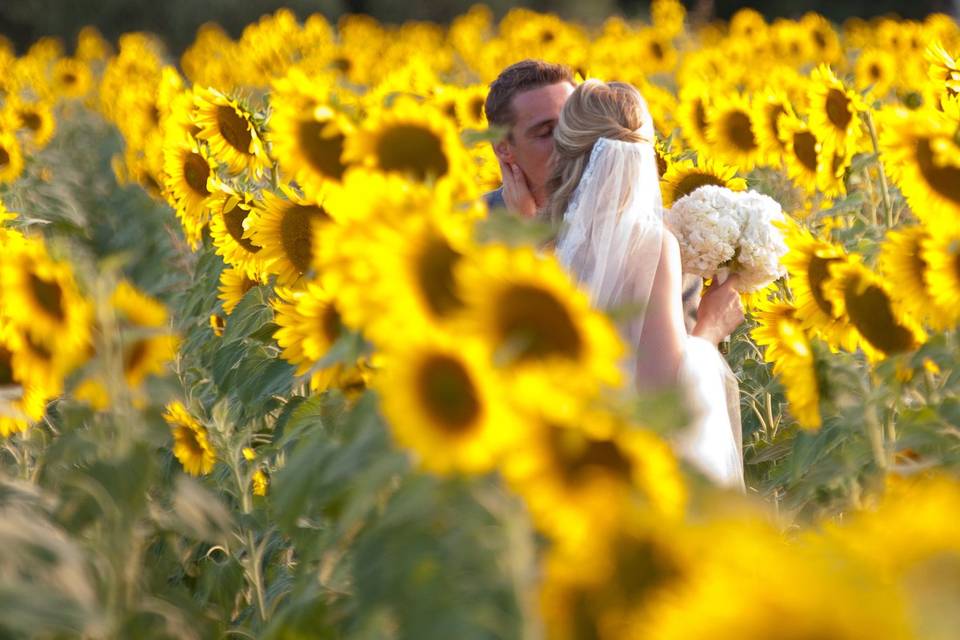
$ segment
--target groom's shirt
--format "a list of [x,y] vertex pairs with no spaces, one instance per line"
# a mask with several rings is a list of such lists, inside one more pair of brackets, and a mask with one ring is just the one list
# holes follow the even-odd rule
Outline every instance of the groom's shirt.
[[[697,320],[697,314],[702,288],[702,279],[698,276],[685,274],[682,281],[682,296],[685,326],[688,333],[692,332]],[[486,193],[483,197],[489,210],[506,207],[503,195],[503,188],[501,187],[496,190]]]

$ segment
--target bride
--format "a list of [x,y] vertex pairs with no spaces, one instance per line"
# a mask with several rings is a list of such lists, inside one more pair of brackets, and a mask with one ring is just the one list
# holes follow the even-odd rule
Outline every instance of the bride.
[[[689,336],[684,327],[681,297],[681,267],[677,239],[664,226],[651,115],[640,92],[630,84],[589,80],[579,85],[565,103],[554,132],[555,144],[548,188],[550,199],[538,216],[564,224],[554,252],[587,291],[595,307],[606,310],[627,306],[640,310],[619,327],[631,351],[622,368],[641,392],[679,385],[693,417],[674,443],[676,452],[718,484],[744,489],[737,381],[714,345],[722,336],[710,335],[711,327],[697,326]],[[727,320],[737,324],[743,319],[733,277],[723,285],[727,290]]]

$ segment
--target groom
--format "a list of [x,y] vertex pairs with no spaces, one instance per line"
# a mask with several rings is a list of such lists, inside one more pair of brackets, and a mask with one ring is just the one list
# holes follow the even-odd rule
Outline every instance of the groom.
[[[491,84],[485,104],[485,112],[490,125],[504,129],[506,135],[493,145],[502,173],[502,187],[483,196],[490,209],[501,207],[524,217],[533,217],[547,202],[546,184],[549,172],[549,159],[553,149],[553,131],[564,103],[574,89],[574,78],[568,67],[539,60],[527,59],[507,67]],[[733,276],[719,286],[712,286],[700,297],[702,283],[699,277],[685,276],[683,283],[685,322],[690,333],[704,338],[716,345],[744,321],[739,295],[735,289],[737,277]]]

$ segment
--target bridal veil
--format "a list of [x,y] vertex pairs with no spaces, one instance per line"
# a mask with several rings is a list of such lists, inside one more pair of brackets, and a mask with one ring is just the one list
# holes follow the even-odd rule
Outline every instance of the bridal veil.
[[[638,131],[644,140],[636,143],[599,137],[592,149],[589,160],[564,214],[564,227],[556,246],[556,254],[561,263],[576,277],[596,308],[617,312],[617,317],[625,317],[618,328],[631,351],[622,366],[631,383],[635,380],[636,352],[644,324],[644,311],[649,301],[659,260],[664,226],[652,122],[645,105],[644,126]],[[743,488],[739,409],[735,378],[715,347],[699,337],[687,336],[677,381],[687,400],[692,420],[674,442],[675,451],[720,485]]]

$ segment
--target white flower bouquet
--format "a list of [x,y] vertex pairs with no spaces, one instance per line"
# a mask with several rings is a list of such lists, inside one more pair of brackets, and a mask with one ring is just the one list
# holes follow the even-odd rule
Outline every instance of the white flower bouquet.
[[775,223],[784,221],[783,209],[774,199],[754,191],[736,192],[721,186],[706,185],[677,200],[665,216],[666,224],[678,238],[684,272],[704,277],[725,279],[729,274],[736,273],[740,276],[739,290],[746,292],[758,291],[786,273],[779,260],[787,251],[782,232]]

